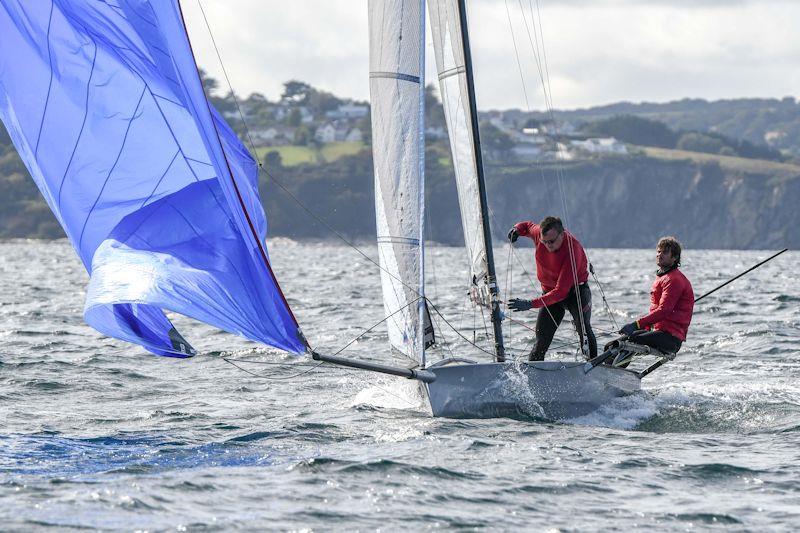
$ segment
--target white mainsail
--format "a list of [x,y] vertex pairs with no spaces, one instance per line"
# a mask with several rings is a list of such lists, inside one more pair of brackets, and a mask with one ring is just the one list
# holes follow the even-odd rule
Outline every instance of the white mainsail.
[[484,239],[475,145],[473,133],[462,32],[457,0],[428,0],[428,8],[441,96],[447,125],[455,173],[465,241],[470,267],[470,282],[474,283],[483,304],[488,300],[488,262]]
[[425,362],[420,318],[425,312],[424,301],[420,296],[424,295],[422,233],[424,173],[424,1],[369,0],[371,113],[378,248],[384,301],[390,342],[392,346],[413,360]]

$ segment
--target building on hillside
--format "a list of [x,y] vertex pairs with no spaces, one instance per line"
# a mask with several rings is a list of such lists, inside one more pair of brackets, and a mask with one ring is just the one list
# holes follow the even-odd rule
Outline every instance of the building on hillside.
[[271,126],[273,127],[259,128],[254,128],[250,130],[250,135],[256,144],[273,146],[289,144],[293,140],[295,129],[287,126]]
[[576,149],[585,151],[591,153],[603,153],[626,154],[628,153],[626,146],[616,139],[612,137],[606,138],[590,138],[583,140],[570,140],[570,146]]
[[334,120],[339,120],[343,119],[350,120],[355,120],[363,118],[367,116],[369,112],[369,107],[366,105],[350,103],[346,103],[339,106],[337,109],[326,112],[326,118]]
[[530,162],[542,159],[543,153],[542,147],[531,144],[517,144],[511,148],[511,152],[516,160],[523,162]]
[[360,128],[352,128],[347,134],[344,140],[347,142],[363,142],[363,133]]
[[333,123],[328,122],[319,126],[315,131],[314,136],[316,141],[324,144],[331,143],[336,141],[337,129]]
[[543,133],[541,132],[539,128],[524,128],[520,131],[513,131],[512,139],[515,143],[519,143],[533,145],[542,145],[547,143],[547,139]]

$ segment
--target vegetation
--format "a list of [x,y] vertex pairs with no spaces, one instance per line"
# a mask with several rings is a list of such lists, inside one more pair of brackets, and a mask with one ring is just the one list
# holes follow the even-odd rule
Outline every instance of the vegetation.
[[[592,109],[557,113],[555,126],[548,116],[514,110],[481,114],[481,137],[487,166],[488,188],[502,226],[511,213],[544,211],[554,204],[549,176],[562,175],[569,198],[592,198],[576,207],[585,210],[581,219],[591,220],[593,225],[578,229],[591,237],[595,227],[608,242],[602,245],[641,245],[630,236],[647,235],[647,231],[628,232],[615,227],[608,213],[627,212],[630,219],[646,220],[659,210],[652,203],[656,197],[672,203],[678,218],[707,228],[706,215],[713,212],[728,235],[708,233],[708,245],[750,246],[749,235],[725,220],[758,220],[762,211],[771,213],[772,219],[763,221],[775,243],[800,242],[800,219],[788,221],[800,199],[800,141],[800,113],[794,99],[708,102],[690,99],[668,104],[619,104]],[[373,172],[370,145],[370,116],[363,113],[366,104],[342,99],[297,80],[287,81],[279,101],[270,101],[258,92],[242,99],[230,92],[222,96],[218,82],[204,75],[201,79],[210,99],[242,138],[254,137],[256,157],[265,165],[273,179],[261,178],[262,197],[269,216],[271,235],[328,238],[331,234],[288,198],[284,186],[331,226],[352,238],[369,238],[374,232]],[[461,242],[460,220],[448,142],[444,129],[444,115],[433,86],[426,87],[426,190],[431,240],[456,244]],[[0,124],[0,237],[62,237],[62,232],[15,151],[6,130]],[[560,131],[566,123],[579,126],[585,136],[611,136],[628,143],[631,155],[583,155],[570,162],[514,163],[513,149],[522,141],[520,128],[536,128],[550,146],[559,137],[547,131]],[[335,123],[340,131],[361,130],[361,142],[320,137],[321,126]],[[662,221],[652,220],[653,232]],[[595,213],[594,204],[604,206]]]
[[[314,146],[293,145],[260,147],[256,149],[256,155],[267,167],[279,166],[289,167],[307,164],[323,164],[333,162],[345,156],[354,155],[364,150],[365,146],[364,142],[337,142]],[[270,154],[277,154],[278,159],[269,160]]]
[[646,146],[739,157],[777,161],[786,159],[779,151],[762,144],[758,144],[742,139],[734,139],[715,132],[700,132],[696,131],[676,132],[661,122],[632,115],[620,115],[583,124],[582,131],[588,135],[613,137],[626,143]]

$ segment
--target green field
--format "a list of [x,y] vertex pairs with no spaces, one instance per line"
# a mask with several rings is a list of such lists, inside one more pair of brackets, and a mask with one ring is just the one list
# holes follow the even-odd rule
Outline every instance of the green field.
[[640,151],[649,157],[667,160],[689,160],[699,163],[716,162],[725,170],[749,174],[760,174],[785,179],[800,177],[800,165],[763,160],[679,150],[629,145],[635,150]]
[[319,149],[307,146],[290,145],[288,146],[272,146],[256,148],[256,153],[259,160],[263,162],[265,155],[270,152],[276,152],[281,155],[282,164],[287,167],[303,164],[318,164],[332,162],[344,156],[357,154],[365,147],[364,143],[360,142],[336,142],[322,145]]

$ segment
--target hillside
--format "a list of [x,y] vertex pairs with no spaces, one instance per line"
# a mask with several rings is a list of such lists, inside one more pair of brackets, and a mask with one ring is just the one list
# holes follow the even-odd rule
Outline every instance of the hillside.
[[[492,224],[496,239],[502,239],[508,226],[519,219],[538,218],[549,213],[562,214],[557,175],[561,178],[572,228],[588,246],[619,247],[650,247],[656,238],[666,233],[677,234],[687,246],[709,248],[751,248],[800,247],[800,167],[790,156],[769,160],[731,155],[743,146],[752,152],[774,154],[762,145],[736,145],[736,138],[708,137],[727,144],[717,154],[629,143],[621,154],[594,154],[577,152],[571,161],[521,160],[512,154],[513,139],[487,122],[484,148],[487,155],[487,187],[494,214]],[[303,144],[260,145],[255,151],[275,178],[336,230],[355,239],[371,239],[375,235],[372,164],[367,138],[362,141],[307,142]],[[0,126],[0,238],[56,238],[64,235],[17,155],[4,129]],[[768,130],[790,122],[796,103],[787,100],[748,100],[712,103],[690,99],[669,104],[619,104],[588,110],[561,112],[572,120],[620,116],[621,112],[668,119],[684,125],[696,111],[693,128],[707,128],[712,122],[734,124],[739,112],[757,113],[777,103],[786,107],[779,121],[763,126]],[[446,139],[436,135],[428,140],[426,189],[430,225],[429,238],[442,243],[461,244],[460,220]],[[326,239],[334,236],[294,203],[275,182],[262,175],[261,187],[272,236]],[[324,108],[342,109],[342,103],[304,88],[305,92],[325,102]],[[511,121],[527,119],[508,112]],[[369,124],[362,116],[357,123]],[[251,95],[248,101],[261,102]]]

